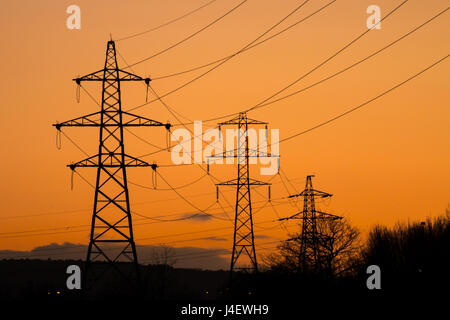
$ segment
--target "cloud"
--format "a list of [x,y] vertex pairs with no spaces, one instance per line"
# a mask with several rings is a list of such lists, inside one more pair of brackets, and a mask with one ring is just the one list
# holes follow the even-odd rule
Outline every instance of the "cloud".
[[[137,245],[137,251],[139,263],[146,265],[155,263],[154,258],[156,253],[168,248],[168,256],[169,260],[174,261],[174,267],[179,268],[190,268],[216,270],[226,270],[229,266],[229,257],[225,256],[231,252],[227,249],[221,248],[215,248],[211,249],[195,247],[177,247],[150,245]],[[87,245],[70,243],[67,242],[62,244],[52,243],[48,245],[36,247],[30,251],[0,250],[0,259],[36,259],[45,260],[49,259],[56,260],[86,260]],[[102,248],[112,255],[119,253],[122,247],[107,244]],[[227,240],[217,237],[204,238],[213,241],[222,241]]]
[[260,239],[264,239],[273,238],[270,236],[261,234],[257,235],[259,234],[255,235],[255,238]]
[[222,237],[218,237],[212,236],[213,237],[209,237],[203,238],[204,240],[217,241],[226,241],[227,239]]
[[199,212],[200,213],[196,213],[186,214],[182,216],[182,219],[188,219],[200,221],[202,222],[211,220],[212,218],[212,216],[211,215]]

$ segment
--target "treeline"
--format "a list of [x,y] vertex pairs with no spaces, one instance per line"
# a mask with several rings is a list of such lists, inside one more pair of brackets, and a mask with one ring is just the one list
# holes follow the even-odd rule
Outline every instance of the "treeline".
[[379,265],[384,279],[382,288],[400,290],[404,288],[417,289],[442,288],[449,283],[450,259],[450,216],[448,210],[446,215],[433,219],[429,219],[425,221],[405,224],[398,224],[391,228],[376,226],[371,231],[365,246],[361,252],[362,265]]
[[[395,297],[399,294],[403,296],[427,296],[446,292],[450,284],[450,213],[448,209],[445,215],[432,219],[410,223],[398,223],[392,227],[377,225],[371,229],[366,240],[362,242],[358,231],[345,220],[334,221],[331,226],[321,227],[329,233],[319,245],[319,258],[315,260],[312,253],[302,258],[301,242],[295,239],[301,234],[293,235],[292,239],[281,244],[277,252],[265,257],[266,272],[260,277],[265,283],[266,290],[260,285],[263,296],[276,291],[278,299],[306,298],[312,301],[317,294],[323,297],[342,297],[350,295],[354,297],[383,296]],[[366,280],[373,274],[366,269],[372,265],[379,266],[381,289],[368,289]]]

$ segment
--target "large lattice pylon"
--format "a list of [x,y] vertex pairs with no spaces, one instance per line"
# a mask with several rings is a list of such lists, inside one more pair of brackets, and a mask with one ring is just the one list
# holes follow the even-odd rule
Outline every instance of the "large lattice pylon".
[[313,273],[318,272],[323,265],[321,250],[321,241],[326,241],[328,236],[327,234],[323,234],[318,228],[320,223],[328,223],[326,221],[342,219],[342,217],[317,210],[315,203],[315,198],[325,198],[330,197],[333,195],[328,193],[314,189],[312,183],[312,178],[315,175],[308,175],[306,178],[306,183],[305,188],[301,193],[289,196],[290,198],[303,197],[303,211],[297,213],[289,217],[280,219],[280,220],[297,219],[301,219],[302,221],[300,237],[291,238],[290,241],[300,241],[299,262],[298,266],[299,266],[301,272],[306,272]]
[[115,44],[112,40],[107,42],[106,58],[104,68],[84,76],[73,79],[78,85],[86,81],[98,81],[102,83],[102,98],[100,111],[54,125],[59,131],[63,127],[99,127],[99,139],[98,154],[68,165],[73,171],[80,167],[93,167],[97,168],[92,219],[89,244],[87,254],[83,285],[84,289],[88,291],[102,278],[113,279],[106,276],[110,271],[115,270],[121,276],[119,281],[131,284],[131,288],[139,288],[141,282],[133,230],[126,168],[131,167],[151,167],[155,170],[155,166],[125,153],[124,138],[124,127],[130,127],[145,126],[149,127],[160,126],[170,129],[170,125],[129,113],[122,110],[120,82],[127,81],[143,81],[148,85],[150,79],[141,77],[118,68]]
[[[237,148],[233,150],[228,150],[223,153],[216,154],[212,157],[227,158],[237,158],[237,178],[224,182],[216,184],[218,186],[236,186],[236,196],[233,243],[230,267],[230,271],[231,277],[234,270],[240,270],[255,274],[258,270],[258,266],[255,247],[252,210],[251,193],[251,186],[260,186],[265,185],[270,186],[270,183],[268,183],[250,178],[250,163],[249,159],[253,157],[276,157],[279,155],[271,155],[270,152],[260,152],[249,147],[249,125],[260,125],[267,126],[266,122],[250,119],[248,118],[246,113],[242,112],[236,117],[230,120],[219,123],[219,127],[228,126],[237,126]],[[238,262],[244,256],[248,257],[250,263],[249,266],[238,266]]]

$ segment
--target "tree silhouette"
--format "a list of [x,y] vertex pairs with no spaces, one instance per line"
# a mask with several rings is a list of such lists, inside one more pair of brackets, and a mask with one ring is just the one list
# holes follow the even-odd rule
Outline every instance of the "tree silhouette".
[[314,265],[318,266],[317,272],[328,277],[336,277],[353,271],[358,262],[358,254],[361,247],[360,236],[360,232],[349,223],[347,219],[340,219],[338,220],[331,220],[321,221],[317,223],[317,229],[319,236],[318,243],[318,261],[313,261],[313,258],[308,256],[307,265],[312,266],[306,270],[302,269],[300,253],[301,251],[301,232],[290,235],[291,240],[287,240],[278,246],[278,252],[270,254],[264,257],[263,261],[269,269],[276,272],[291,273],[308,273],[308,270],[312,270]]

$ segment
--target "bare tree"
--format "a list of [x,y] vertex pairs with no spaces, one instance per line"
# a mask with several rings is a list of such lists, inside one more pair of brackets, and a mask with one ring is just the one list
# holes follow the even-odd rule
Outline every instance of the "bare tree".
[[152,248],[151,255],[151,260],[153,264],[158,265],[163,265],[171,267],[175,264],[177,260],[174,257],[175,253],[174,248],[160,243],[159,247]]
[[163,244],[158,247],[152,248],[151,254],[153,265],[157,266],[158,277],[155,284],[157,289],[159,292],[159,296],[162,300],[166,297],[169,279],[170,277],[170,272],[177,260],[175,258],[175,252],[174,248]]
[[[318,247],[317,261],[313,261],[312,257],[308,255],[306,263],[311,266],[318,264],[319,272],[323,272],[329,276],[338,276],[351,271],[358,261],[358,257],[361,246],[359,230],[354,227],[345,219],[324,221],[317,223],[318,234],[321,236],[317,243]],[[286,241],[279,245],[277,252],[264,257],[263,261],[271,270],[285,272],[306,272],[301,264],[301,233],[289,235],[292,240]]]

